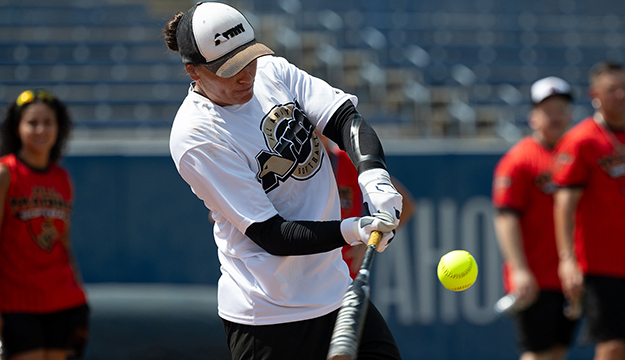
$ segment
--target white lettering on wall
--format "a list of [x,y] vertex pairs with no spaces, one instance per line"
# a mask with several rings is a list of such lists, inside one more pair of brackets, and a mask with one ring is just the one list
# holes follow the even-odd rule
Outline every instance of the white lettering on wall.
[[[483,196],[468,198],[460,207],[456,200],[449,198],[440,199],[437,205],[430,199],[417,199],[418,209],[411,222],[401,229],[387,250],[376,258],[373,268],[374,286],[371,291],[375,305],[387,319],[392,315],[398,323],[403,325],[443,323],[452,324],[462,319],[472,324],[483,325],[496,321],[493,305],[502,293],[501,276],[501,259],[492,223],[492,207],[490,198]],[[463,249],[469,251],[475,257],[479,267],[478,281],[469,289],[458,293],[447,290],[439,283],[436,272],[438,261],[443,254],[454,249]]]

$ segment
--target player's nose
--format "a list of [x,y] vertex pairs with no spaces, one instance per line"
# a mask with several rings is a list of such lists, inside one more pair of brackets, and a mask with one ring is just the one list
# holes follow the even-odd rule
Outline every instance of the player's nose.
[[249,67],[245,67],[244,69],[239,72],[236,76],[237,78],[237,82],[242,83],[250,83],[253,81],[254,77],[248,68]]

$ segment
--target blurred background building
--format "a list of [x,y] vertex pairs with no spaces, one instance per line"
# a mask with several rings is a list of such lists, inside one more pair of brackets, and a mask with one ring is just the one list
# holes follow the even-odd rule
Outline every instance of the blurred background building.
[[[587,71],[599,60],[625,61],[625,3],[620,0],[225,0],[248,16],[262,42],[301,68],[360,98],[359,109],[380,135],[389,155],[389,168],[417,198],[418,213],[376,265],[373,297],[392,327],[406,359],[513,359],[517,356],[509,321],[495,317],[491,307],[501,294],[500,262],[490,219],[490,184],[493,166],[506,148],[528,132],[526,117],[530,108],[529,85],[543,76],[560,76],[572,84],[575,97],[573,118],[577,122],[593,112],[587,96]],[[168,155],[167,139],[171,122],[188,89],[189,81],[177,53],[168,51],[159,32],[175,12],[188,10],[194,0],[0,0],[0,106],[4,107],[26,88],[43,87],[51,90],[68,104],[76,125],[66,164],[76,182],[74,244],[94,308],[93,336],[87,359],[224,359],[224,338],[214,308],[214,286],[220,273],[206,210],[180,179]],[[475,286],[460,295],[444,291],[434,276],[439,256],[455,247],[469,250],[477,257],[481,273]],[[579,345],[570,359],[589,358],[588,349]]]

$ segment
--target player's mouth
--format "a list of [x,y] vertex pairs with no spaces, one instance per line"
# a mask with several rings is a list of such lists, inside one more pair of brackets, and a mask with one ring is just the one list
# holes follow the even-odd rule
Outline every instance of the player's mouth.
[[250,86],[240,90],[236,90],[236,92],[243,93],[247,93],[252,91],[253,89],[253,84],[250,85]]

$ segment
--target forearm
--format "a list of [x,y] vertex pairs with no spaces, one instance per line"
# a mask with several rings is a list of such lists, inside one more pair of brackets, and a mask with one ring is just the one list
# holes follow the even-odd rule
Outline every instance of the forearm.
[[498,211],[495,217],[494,222],[496,232],[499,245],[503,256],[513,269],[528,269],[528,266],[526,256],[523,245],[522,234],[518,215],[509,211]]
[[574,216],[577,204],[581,196],[581,189],[559,189],[554,195],[554,223],[556,239],[556,243],[560,260],[576,259],[574,249],[574,234],[575,223]]
[[288,221],[277,215],[263,222],[253,224],[248,227],[245,233],[249,238],[270,254],[280,256],[308,255],[330,251],[343,246],[348,245],[342,236],[340,225],[341,221]]

